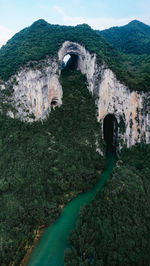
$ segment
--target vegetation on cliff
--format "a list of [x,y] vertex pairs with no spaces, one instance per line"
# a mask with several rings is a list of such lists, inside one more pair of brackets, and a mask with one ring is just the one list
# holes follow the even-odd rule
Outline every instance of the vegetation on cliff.
[[1,234],[0,243],[0,257],[1,265],[9,265],[10,261],[14,261],[14,265],[18,265],[25,253],[25,247],[32,243],[34,236],[34,232],[40,225],[53,223],[61,211],[61,205],[65,204],[71,197],[81,191],[87,190],[96,183],[99,176],[96,170],[104,168],[104,160],[96,150],[100,145],[103,150],[103,144],[100,140],[100,133],[101,129],[96,117],[97,111],[94,99],[87,89],[85,77],[81,73],[75,72],[63,73],[61,80],[64,93],[62,106],[53,110],[47,119],[43,122],[39,121],[31,124],[4,116],[0,116],[0,191],[1,195],[0,208],[1,217],[0,230]]
[[100,36],[86,24],[75,26],[77,27],[54,25],[50,24],[43,20],[38,20],[29,27],[24,29],[12,37],[7,43],[7,44],[0,49],[0,77],[6,80],[13,74],[17,71],[20,66],[22,66],[29,61],[40,60],[48,56],[57,56],[58,51],[65,40],[76,42],[80,44],[85,46],[91,53],[97,53],[99,56],[99,60],[101,61],[107,58],[111,62],[113,56],[114,58],[113,51],[114,49]]
[[140,144],[129,149],[125,149],[122,153],[121,159],[115,169],[110,180],[104,188],[91,203],[82,208],[80,212],[76,227],[70,237],[70,242],[72,246],[72,250],[66,250],[65,257],[65,266],[82,265],[95,265],[99,266],[106,265],[117,265],[121,266],[126,265],[149,265],[150,263],[149,253],[150,249],[150,145],[144,145]]
[[[0,79],[7,80],[12,75],[22,66],[31,61],[38,61],[48,56],[52,57],[57,55],[59,49],[66,40],[74,42],[77,42],[82,45],[91,53],[96,53],[99,64],[105,62],[107,66],[113,70],[119,80],[127,85],[132,90],[140,90],[149,91],[150,84],[150,80],[149,76],[150,72],[150,59],[143,55],[144,50],[141,48],[143,44],[141,40],[141,46],[136,49],[142,51],[142,57],[137,60],[135,60],[129,57],[124,57],[117,49],[118,40],[122,35],[116,31],[112,31],[111,38],[106,38],[110,35],[104,32],[100,32],[95,31],[85,24],[74,27],[70,26],[66,26],[52,25],[41,19],[32,24],[31,26],[22,30],[7,42],[7,44],[0,49]],[[130,38],[130,31],[125,40],[131,42],[131,47],[135,47],[137,44],[141,33],[135,38]],[[121,50],[123,45],[129,47],[124,43],[120,42]],[[149,51],[149,40],[148,45],[145,51]],[[144,48],[147,39],[141,39],[144,41]],[[114,38],[117,42],[113,43]],[[118,39],[114,37],[119,35]],[[135,28],[134,24],[132,28]]]
[[[104,169],[105,161],[97,151],[99,147],[103,150],[105,145],[101,139],[101,129],[96,117],[97,111],[95,104],[95,100],[88,91],[85,77],[80,72],[64,71],[61,77],[63,89],[63,106],[52,111],[45,121],[40,121],[29,124],[6,116],[8,110],[12,100],[6,102],[12,90],[12,86],[0,91],[1,102],[0,107],[4,112],[0,116],[0,191],[1,195],[0,208],[1,217],[0,230],[1,234],[0,243],[0,257],[1,265],[8,265],[11,261],[17,266],[25,253],[26,248],[32,243],[34,236],[34,230],[38,229],[40,225],[53,223],[61,212],[61,207],[78,192],[87,190],[97,182],[99,169]],[[123,152],[120,164],[116,168],[107,186],[89,205],[82,209],[76,228],[71,235],[70,239],[73,249],[66,251],[65,259],[66,265],[140,265],[150,265],[148,254],[150,249],[150,217],[150,188],[150,146],[141,144]],[[87,25],[81,25],[74,27],[69,27],[49,24],[43,20],[39,20],[29,27],[16,34],[7,44],[0,49],[0,79],[6,80],[22,66],[31,61],[37,61],[49,56],[54,57],[65,40],[81,43],[90,53],[96,53],[99,63],[105,62],[116,74],[118,79],[125,83],[132,89],[136,89],[140,91],[149,91],[150,85],[150,67],[148,27],[142,26],[147,31],[138,44],[139,34],[132,35],[129,29],[128,34],[129,46],[123,40],[117,45],[110,39],[103,35],[107,41],[97,32],[93,30]],[[123,32],[113,32],[116,36],[116,43],[118,38],[122,38]],[[136,31],[139,32],[140,23],[137,25]],[[137,50],[134,45],[139,45]],[[144,44],[145,49],[140,48]],[[133,22],[132,28],[136,27]]]

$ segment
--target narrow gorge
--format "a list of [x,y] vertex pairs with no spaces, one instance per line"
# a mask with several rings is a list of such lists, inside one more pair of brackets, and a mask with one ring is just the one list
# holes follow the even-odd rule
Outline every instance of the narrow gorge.
[[[149,252],[150,248],[149,233],[150,199],[149,195],[150,165],[150,60],[149,54],[150,34],[150,27],[140,22],[134,21],[125,26],[104,31],[97,31],[85,24],[74,26],[62,26],[50,24],[41,19],[16,34],[0,50],[0,175],[0,189],[1,197],[0,206],[1,218],[0,231],[1,247],[0,260],[3,265],[18,266],[32,247],[40,228],[49,228],[41,243],[29,261],[29,265],[49,265],[53,260],[53,265],[120,265],[149,265]],[[142,32],[148,46],[142,51],[143,44],[139,36]],[[52,242],[55,243],[49,254],[49,243],[52,247]],[[119,159],[115,167],[116,153]],[[124,32],[126,33],[128,44],[124,38]],[[131,40],[130,31],[135,38]],[[109,181],[104,185],[109,177]]]
[[45,119],[51,110],[51,109],[61,105],[63,102],[63,91],[59,80],[60,78],[61,70],[63,59],[66,55],[76,56],[76,70],[80,70],[82,74],[86,75],[89,90],[96,98],[95,102],[98,108],[98,113],[97,118],[103,128],[105,117],[112,114],[115,118],[118,125],[114,124],[114,140],[117,134],[116,142],[119,150],[124,145],[131,146],[138,142],[150,143],[150,131],[149,127],[150,121],[149,107],[146,103],[147,97],[147,93],[138,93],[138,91],[131,91],[131,89],[119,81],[117,79],[115,74],[107,66],[105,62],[101,65],[98,63],[96,54],[89,53],[84,47],[79,44],[74,42],[66,41],[59,50],[57,56],[51,58],[47,58],[41,61],[35,62],[30,62],[19,70],[17,74],[13,75],[6,83],[0,87],[4,90],[11,85],[13,92],[11,96],[13,105],[15,108],[15,112],[8,111],[8,115],[12,117],[18,117],[22,120],[33,121],[33,117],[36,120],[41,119]]

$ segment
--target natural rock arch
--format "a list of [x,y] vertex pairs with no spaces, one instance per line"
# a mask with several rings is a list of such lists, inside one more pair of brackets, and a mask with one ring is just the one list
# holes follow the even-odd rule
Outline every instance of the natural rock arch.
[[[12,117],[18,117],[23,120],[33,121],[32,115],[34,114],[36,120],[46,118],[51,109],[61,105],[63,101],[62,97],[63,93],[62,87],[60,81],[61,67],[64,56],[69,54],[77,58],[77,63],[76,68],[86,75],[88,84],[88,88],[96,97],[95,102],[98,108],[98,120],[102,125],[102,129],[104,117],[110,114],[114,114],[118,122],[118,144],[117,149],[120,150],[123,145],[131,146],[138,142],[145,141],[143,142],[150,143],[150,116],[147,108],[145,105],[145,100],[147,95],[142,93],[140,94],[136,91],[132,91],[124,84],[117,80],[116,75],[107,66],[105,62],[101,63],[96,59],[96,54],[93,54],[87,51],[85,47],[75,42],[65,41],[62,45],[57,54],[52,57],[49,56],[42,60],[34,63],[34,69],[31,65],[31,61],[23,67],[4,84],[2,86],[3,89],[7,88],[11,84],[13,88],[12,101],[16,111],[15,112],[9,111],[8,115]],[[120,117],[122,117],[124,121],[124,130],[122,130],[121,121]],[[14,82],[15,79],[18,82]]]
[[[64,58],[62,64],[62,70],[66,69],[67,70],[77,70],[78,68],[78,59],[79,59],[77,54],[67,54]],[[65,61],[66,59],[67,57],[67,61]]]
[[62,46],[58,52],[58,56],[60,63],[61,66],[63,61],[63,60],[66,55],[70,55],[73,59],[73,57],[76,58],[76,65],[75,69],[78,70],[80,70],[82,73],[86,75],[88,83],[89,90],[93,93],[96,86],[95,83],[97,82],[96,73],[96,69],[97,65],[96,60],[96,54],[91,54],[81,45],[75,42],[65,41]]
[[77,43],[72,42],[68,41],[65,41],[60,49],[58,53],[58,55],[60,62],[62,62],[64,57],[67,55],[76,55],[78,58],[78,66],[77,68],[81,70],[81,65],[83,66],[86,52],[84,47],[83,47]]

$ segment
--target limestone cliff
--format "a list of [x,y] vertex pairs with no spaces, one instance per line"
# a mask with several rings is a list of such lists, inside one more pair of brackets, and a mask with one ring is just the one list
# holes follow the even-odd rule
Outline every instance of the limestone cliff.
[[99,122],[100,120],[103,124],[103,120],[107,114],[114,114],[117,120],[118,124],[118,134],[120,139],[119,143],[121,147],[122,144],[127,144],[128,147],[133,145],[137,142],[143,141],[149,143],[150,141],[150,129],[149,125],[150,119],[150,115],[148,111],[148,107],[146,106],[145,99],[148,96],[144,93],[140,94],[136,91],[130,91],[129,88],[119,82],[116,78],[113,72],[109,69],[104,68],[101,72],[101,81],[99,85],[99,92],[98,96],[99,96],[98,104]]
[[11,85],[13,89],[11,97],[12,103],[16,110],[16,112],[9,111],[9,115],[13,117],[17,116],[24,120],[32,121],[34,116],[36,120],[39,119],[44,119],[51,109],[61,105],[63,101],[63,91],[59,79],[61,71],[61,67],[64,56],[68,54],[73,54],[77,56],[77,69],[86,75],[89,89],[93,94],[97,96],[96,103],[98,107],[98,119],[102,125],[103,129],[103,120],[108,114],[112,114],[116,117],[118,124],[118,130],[119,146],[126,144],[128,147],[138,142],[144,141],[148,143],[150,142],[150,130],[149,126],[150,122],[150,114],[146,105],[146,101],[147,95],[143,93],[139,94],[136,90],[131,92],[129,88],[117,80],[115,75],[103,62],[102,66],[98,64],[96,54],[91,54],[82,46],[77,43],[65,41],[58,52],[58,57],[48,57],[44,60],[37,62],[30,62],[23,67],[1,87],[4,89]]
[[35,119],[41,119],[45,118],[50,111],[52,107],[58,106],[62,104],[62,88],[59,82],[59,70],[57,61],[53,57],[53,59],[48,58],[44,60],[37,63],[35,62],[29,63],[24,67],[19,70],[10,80],[6,82],[5,87],[6,87],[11,83],[13,87],[12,101],[16,109],[16,116],[21,118],[23,120],[31,120],[31,117],[35,116]]

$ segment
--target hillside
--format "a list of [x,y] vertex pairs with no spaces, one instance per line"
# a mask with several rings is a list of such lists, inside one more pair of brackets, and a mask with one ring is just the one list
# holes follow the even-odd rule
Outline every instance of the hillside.
[[[133,130],[132,112],[129,111],[129,104],[135,107],[133,114],[138,130],[143,127],[145,132],[149,133],[147,109],[137,109],[136,101],[131,101],[124,106],[125,99],[129,99],[129,94],[135,95],[127,89],[128,94],[123,93],[111,98],[107,105],[113,106],[114,116],[106,109],[109,119],[101,125],[97,119],[98,107],[95,103],[95,98],[87,87],[88,82],[86,78],[80,71],[72,70],[66,67],[58,78],[63,90],[63,103],[59,108],[54,105],[57,98],[53,98],[53,104],[49,113],[44,120],[35,120],[31,123],[7,116],[9,108],[12,104],[11,93],[13,93],[13,86],[8,82],[5,90],[0,87],[0,192],[1,196],[0,207],[1,218],[0,229],[0,261],[2,266],[11,265],[18,266],[31,245],[40,227],[48,226],[55,222],[68,202],[82,192],[87,191],[93,187],[99,179],[101,171],[106,167],[105,157],[106,145],[103,139],[106,135],[102,136],[102,132],[110,131],[111,140],[115,136],[116,140],[122,145],[122,134],[126,134],[129,139]],[[139,265],[149,265],[150,261],[149,256],[150,244],[149,237],[150,231],[149,224],[150,212],[149,208],[150,204],[150,145],[144,144],[145,138],[141,136],[141,143],[129,149],[124,148],[119,161],[113,173],[112,178],[101,193],[90,203],[81,210],[76,227],[69,238],[73,249],[65,252],[65,265]],[[7,42],[0,50],[0,83],[6,81],[29,61],[29,71],[32,72],[30,67],[39,66],[41,72],[45,70],[37,62],[47,57],[58,59],[57,53],[64,41],[69,40],[83,45],[91,54],[96,52],[98,64],[106,64],[106,72],[113,74],[107,67],[113,70],[119,80],[129,86],[131,90],[150,92],[150,56],[145,52],[137,54],[136,49],[130,53],[112,43],[98,32],[93,30],[85,24],[74,27],[66,26],[52,25],[43,20],[38,20],[29,27],[24,29]],[[106,83],[103,84],[104,92],[101,98],[107,107],[104,96],[119,90],[118,82],[112,75],[114,82],[112,88],[108,79],[108,94],[106,92]],[[136,28],[139,33],[140,22],[133,22],[129,27]],[[117,113],[120,120],[113,122]],[[39,90],[36,84],[30,90]],[[126,119],[124,110],[127,110],[128,120]],[[147,28],[145,35],[148,40],[148,29]],[[113,104],[113,98],[119,105]],[[132,46],[137,45],[132,39]],[[140,94],[141,100],[145,98]],[[14,83],[19,82],[14,79]],[[39,102],[35,102],[39,107]]]
[[67,40],[77,42],[83,45],[92,53],[98,53],[100,61],[115,60],[115,56],[118,56],[113,54],[113,49],[108,43],[86,24],[75,26],[77,27],[66,26],[52,25],[43,20],[38,20],[29,27],[24,29],[12,37],[7,43],[7,44],[0,49],[0,78],[6,80],[19,69],[19,67],[23,65],[29,61],[42,59],[48,56],[52,56],[57,55],[58,50],[62,46],[63,42]]
[[120,55],[120,59],[129,71],[130,73],[130,80],[132,80],[132,87],[134,83],[137,90],[143,90],[148,92],[150,87],[150,26],[136,20],[135,20],[124,26],[120,27],[113,27],[109,29],[102,31],[96,31],[103,37],[118,51]]
[[125,60],[116,49],[110,44],[97,32],[93,30],[87,25],[85,24],[74,27],[70,26],[66,26],[52,25],[43,20],[38,20],[29,27],[24,29],[12,37],[7,43],[7,44],[0,49],[0,80],[8,80],[11,75],[15,74],[18,69],[25,64],[30,61],[37,61],[42,59],[48,56],[56,56],[59,49],[66,40],[77,42],[82,45],[91,53],[96,53],[99,64],[105,62],[110,69],[114,72],[119,80],[127,85],[131,90],[148,91],[150,86],[149,69],[148,72],[148,76],[144,71],[144,76],[141,71],[134,73],[134,68],[132,68],[126,64]]
[[125,53],[131,53],[139,55],[145,54],[149,55],[150,53],[150,26],[147,25],[139,21],[135,20],[133,21],[132,21],[128,24],[124,26],[118,27],[113,27],[111,28],[106,30],[100,31],[100,34],[110,43],[116,48],[124,52]]
[[0,205],[1,221],[0,225],[1,239],[1,250],[0,257],[1,265],[8,265],[13,261],[15,265],[19,265],[20,261],[26,253],[27,246],[30,246],[35,236],[35,229],[42,225],[47,225],[53,223],[60,214],[62,210],[62,206],[81,191],[85,191],[92,187],[97,181],[99,177],[97,171],[104,168],[105,161],[96,150],[96,142],[103,151],[103,141],[101,141],[100,133],[101,129],[96,117],[97,111],[94,99],[87,89],[85,77],[79,72],[71,72],[62,74],[61,80],[64,92],[63,104],[60,108],[56,108],[43,123],[39,121],[31,124],[0,115],[0,172],[1,176],[0,183],[0,190],[1,198]]
[[66,250],[65,257],[65,266],[76,265],[90,265],[107,266],[111,265],[114,266],[135,265],[142,266],[150,265],[150,259],[149,255],[150,247],[150,194],[150,145],[138,145],[128,149],[123,150],[121,158],[110,179],[102,192],[99,193],[92,202],[81,209],[76,226],[75,230],[73,230],[70,236],[71,249]]
[[131,53],[139,55],[146,54],[150,55],[150,26],[147,25],[137,20],[133,20],[128,24],[124,26],[120,27],[113,27],[109,29],[101,31],[100,32],[101,35],[110,43],[116,48],[119,49],[125,53]]

